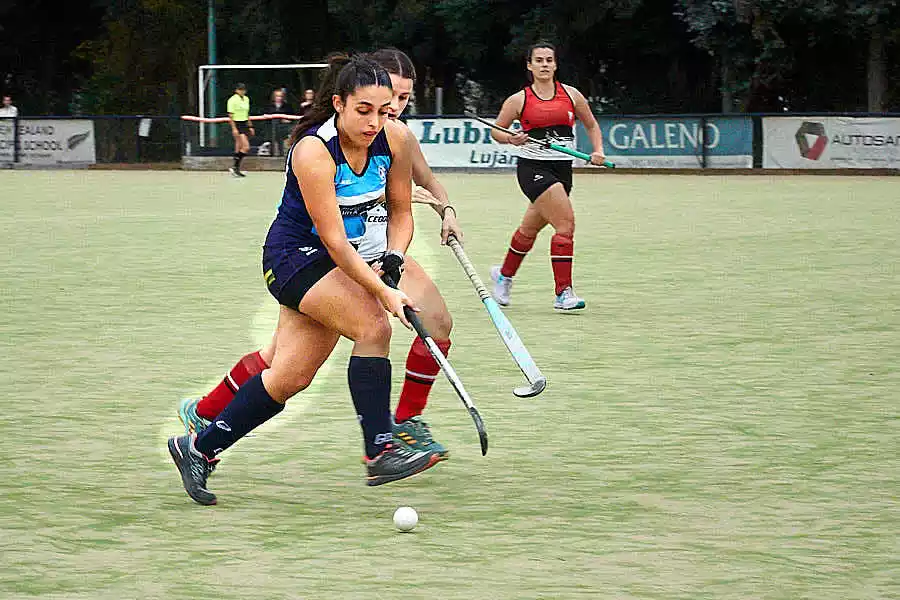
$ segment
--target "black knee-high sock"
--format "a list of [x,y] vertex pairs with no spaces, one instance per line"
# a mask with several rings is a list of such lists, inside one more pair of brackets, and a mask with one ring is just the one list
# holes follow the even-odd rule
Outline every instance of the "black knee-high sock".
[[246,154],[242,152],[238,152],[236,155],[237,157],[236,164],[236,168],[239,170],[241,166],[242,161]]
[[237,152],[233,153],[233,165],[234,169],[238,170],[240,167],[241,157],[241,153]]
[[248,433],[283,410],[284,405],[273,400],[264,387],[261,374],[253,377],[240,387],[234,398],[206,429],[196,436],[195,448],[207,457],[212,458],[231,446]]
[[388,358],[351,356],[348,369],[348,380],[351,394],[363,432],[366,455],[371,458],[379,454],[392,439],[390,407],[391,364]]

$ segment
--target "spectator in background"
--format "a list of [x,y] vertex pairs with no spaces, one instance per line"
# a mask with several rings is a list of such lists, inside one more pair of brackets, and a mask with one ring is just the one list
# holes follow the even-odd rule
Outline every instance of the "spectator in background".
[[300,105],[300,113],[303,117],[309,113],[313,106],[315,95],[315,91],[311,89],[307,89],[304,93],[304,101]]
[[9,95],[4,95],[2,99],[2,106],[0,106],[0,117],[18,117],[18,109],[13,105],[12,101],[12,97]]
[[[271,103],[265,109],[264,114],[281,114],[294,115],[294,108],[289,104],[286,98],[286,94],[284,88],[277,88],[272,92],[271,99]],[[272,120],[272,146],[280,147],[282,151],[286,150],[286,143],[292,129],[291,125],[292,121],[288,119]]]
[[285,92],[283,88],[278,88],[273,91],[271,97],[271,103],[265,111],[265,114],[294,114],[293,108],[291,106],[287,101]]

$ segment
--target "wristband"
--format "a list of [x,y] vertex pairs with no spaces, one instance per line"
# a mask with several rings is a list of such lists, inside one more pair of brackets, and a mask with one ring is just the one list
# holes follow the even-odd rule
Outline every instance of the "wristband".
[[398,285],[403,272],[404,254],[398,250],[388,250],[381,259],[383,273],[391,278]]
[[446,215],[446,211],[449,209],[453,210],[455,217],[457,214],[457,212],[453,206],[449,204],[448,204],[442,208],[441,212],[441,216],[442,220],[444,219]]

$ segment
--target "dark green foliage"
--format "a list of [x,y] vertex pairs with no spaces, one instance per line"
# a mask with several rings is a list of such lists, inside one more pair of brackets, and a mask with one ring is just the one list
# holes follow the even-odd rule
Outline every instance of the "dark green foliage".
[[[397,46],[412,55],[420,75],[416,90],[418,110],[429,113],[434,107],[434,88],[444,87],[446,112],[463,110],[463,93],[478,110],[495,111],[502,99],[525,83],[524,50],[538,38],[556,42],[561,56],[560,78],[582,90],[597,110],[621,112],[774,111],[865,110],[873,107],[896,108],[900,83],[896,75],[900,48],[900,10],[894,0],[600,0],[589,3],[576,0],[216,0],[219,63],[257,63],[320,60],[331,50],[367,50],[386,45]],[[0,87],[12,92],[25,113],[64,113],[68,110],[105,113],[169,113],[197,111],[195,67],[207,61],[207,0],[96,0],[86,3],[11,0],[0,6]],[[263,104],[270,87],[286,85],[295,94],[314,83],[311,78],[260,72],[248,78],[255,106]],[[219,77],[220,96],[230,92],[231,74]]]

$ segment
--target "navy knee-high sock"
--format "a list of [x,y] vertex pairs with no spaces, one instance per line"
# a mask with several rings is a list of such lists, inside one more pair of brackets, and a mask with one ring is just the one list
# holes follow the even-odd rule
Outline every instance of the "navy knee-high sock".
[[384,450],[385,446],[392,438],[392,428],[390,408],[391,364],[388,358],[351,356],[348,368],[348,380],[351,394],[363,433],[366,454],[370,458],[374,457]]
[[273,400],[263,385],[261,373],[253,377],[240,387],[234,398],[226,407],[196,439],[195,448],[210,459],[228,448],[251,431],[283,410],[284,405]]

